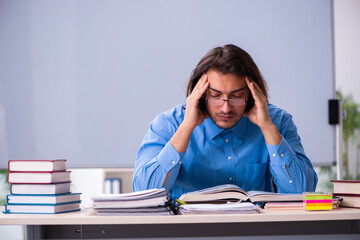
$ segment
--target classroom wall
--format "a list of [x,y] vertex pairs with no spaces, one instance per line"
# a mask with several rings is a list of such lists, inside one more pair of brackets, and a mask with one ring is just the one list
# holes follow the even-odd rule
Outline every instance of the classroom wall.
[[192,70],[203,55],[214,46],[233,43],[245,49],[254,59],[268,83],[270,102],[290,112],[299,131],[306,153],[314,165],[332,165],[335,161],[335,127],[328,124],[328,100],[334,97],[333,51],[332,40],[332,0],[271,0],[225,0],[172,1],[160,0],[139,0],[127,1],[105,0],[50,1],[44,0],[18,1],[2,0],[0,4],[0,64],[0,151],[0,167],[6,167],[7,159],[41,159],[68,158],[68,166],[82,168],[133,167],[137,150],[150,123],[158,113],[185,102],[185,87]]

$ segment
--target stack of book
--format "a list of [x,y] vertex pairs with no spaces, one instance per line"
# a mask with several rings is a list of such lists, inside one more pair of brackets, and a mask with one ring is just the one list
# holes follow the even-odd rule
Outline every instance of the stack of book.
[[93,208],[99,216],[120,215],[165,215],[172,214],[174,209],[173,203],[169,196],[168,192],[164,187],[159,189],[152,189],[141,191],[129,193],[115,194],[106,194],[94,195],[90,198],[93,200]]
[[340,203],[340,207],[360,208],[360,180],[331,180],[332,183],[334,188],[333,193],[334,196],[341,197],[342,201]]
[[66,171],[66,160],[62,159],[58,159],[56,160],[9,160],[8,165],[8,174],[7,181],[11,184],[10,193],[7,197],[7,202],[4,213],[61,213],[80,210],[80,193],[71,193],[70,188],[70,171]]

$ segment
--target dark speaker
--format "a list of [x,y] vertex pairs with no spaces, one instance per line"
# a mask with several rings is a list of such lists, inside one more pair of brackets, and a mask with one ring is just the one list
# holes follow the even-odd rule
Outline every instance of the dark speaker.
[[329,124],[334,125],[339,124],[339,118],[340,120],[339,113],[339,107],[340,101],[336,99],[330,99],[328,103],[329,109]]

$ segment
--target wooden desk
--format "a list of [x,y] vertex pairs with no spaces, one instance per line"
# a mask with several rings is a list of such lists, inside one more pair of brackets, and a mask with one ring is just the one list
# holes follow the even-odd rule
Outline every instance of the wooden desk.
[[179,215],[157,216],[98,216],[92,210],[86,209],[79,212],[75,212],[63,214],[48,215],[24,214],[0,214],[0,225],[27,225],[27,239],[55,238],[70,239],[93,238],[135,238],[181,237],[232,236],[252,236],[285,235],[328,234],[360,234],[360,209],[341,208],[333,211],[316,211],[312,212],[298,211],[289,211],[265,212],[258,214],[243,214]]

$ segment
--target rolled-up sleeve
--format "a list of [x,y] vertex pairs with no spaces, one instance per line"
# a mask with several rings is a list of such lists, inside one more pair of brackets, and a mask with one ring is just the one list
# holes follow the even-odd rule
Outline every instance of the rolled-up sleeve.
[[139,149],[136,160],[133,179],[133,190],[136,191],[162,187],[168,172],[172,171],[168,178],[164,187],[169,191],[170,191],[177,177],[184,154],[185,153],[178,153],[173,146],[169,142],[171,138],[176,131],[177,127],[176,123],[165,117],[160,114],[150,125],[150,127],[145,136]]
[[302,146],[300,137],[297,132],[297,129],[292,119],[291,115],[284,117],[281,126],[278,127],[279,131],[282,136],[282,142],[278,145],[267,145],[270,159],[270,170],[274,178],[274,181],[277,187],[277,191],[281,193],[299,193],[309,191],[315,191],[317,180],[317,175],[313,168],[311,162],[306,155]]

